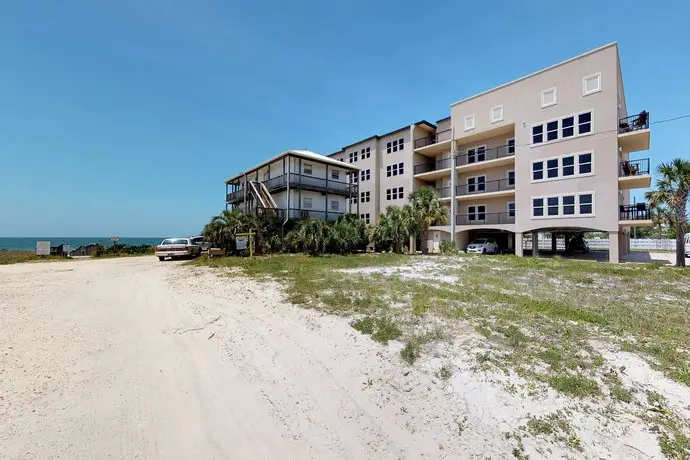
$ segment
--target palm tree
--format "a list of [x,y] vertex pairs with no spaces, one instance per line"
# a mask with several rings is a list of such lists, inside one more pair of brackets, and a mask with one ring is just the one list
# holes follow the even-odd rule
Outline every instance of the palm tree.
[[685,253],[684,246],[685,228],[687,224],[687,205],[690,192],[690,161],[678,158],[668,163],[663,163],[659,165],[657,170],[660,177],[657,180],[656,189],[646,193],[645,197],[653,208],[666,205],[672,213],[672,222],[675,226],[676,240],[676,267],[685,267]]
[[408,206],[401,207],[393,206],[388,206],[385,214],[381,214],[378,218],[377,224],[373,231],[372,238],[375,243],[381,247],[392,247],[393,251],[398,253],[402,253],[406,239],[409,238],[411,227],[415,224],[411,217],[411,213]]
[[296,232],[287,239],[296,242],[299,248],[304,251],[313,256],[321,255],[326,252],[331,243],[332,235],[332,228],[328,223],[319,219],[309,218],[301,221],[291,232]]
[[347,214],[339,216],[332,228],[332,239],[331,243],[333,252],[337,252],[343,254],[351,253],[358,250],[365,250],[368,243],[368,236],[365,222],[358,216],[354,214]]
[[222,248],[228,250],[233,250],[235,245],[235,238],[237,233],[243,232],[246,227],[246,215],[237,210],[230,211],[224,209],[219,215],[212,217],[209,223],[205,225],[202,235],[206,241],[212,242]]
[[448,213],[447,209],[440,200],[435,189],[429,186],[425,186],[410,194],[408,198],[412,212],[413,217],[418,226],[422,241],[422,253],[428,253],[428,228],[435,223],[444,224],[448,222]]

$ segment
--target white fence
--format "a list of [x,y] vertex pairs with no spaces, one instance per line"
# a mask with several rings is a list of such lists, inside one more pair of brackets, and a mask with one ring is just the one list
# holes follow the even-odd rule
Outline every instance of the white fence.
[[[676,239],[636,239],[630,238],[630,244],[631,250],[664,251],[675,251]],[[595,250],[609,250],[609,239],[585,239],[590,249]],[[538,243],[539,250],[552,250],[552,242],[550,238],[539,238]],[[557,250],[565,250],[565,242],[563,238],[557,239]],[[524,245],[524,249],[532,249],[532,240],[525,240]]]

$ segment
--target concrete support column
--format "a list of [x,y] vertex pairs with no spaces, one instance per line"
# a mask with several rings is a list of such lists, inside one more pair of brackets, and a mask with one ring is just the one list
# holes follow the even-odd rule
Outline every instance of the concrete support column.
[[620,263],[620,253],[619,236],[619,232],[609,232],[609,262],[614,263]]
[[413,254],[416,252],[416,239],[414,236],[410,236],[409,239],[409,251],[412,255]]
[[516,233],[515,234],[515,255],[519,257],[523,257],[523,234],[520,232]]
[[556,233],[552,232],[551,234],[552,250],[552,254],[555,255],[557,254],[557,237]]
[[538,232],[534,231],[532,233],[532,256],[535,257],[539,257],[538,236]]

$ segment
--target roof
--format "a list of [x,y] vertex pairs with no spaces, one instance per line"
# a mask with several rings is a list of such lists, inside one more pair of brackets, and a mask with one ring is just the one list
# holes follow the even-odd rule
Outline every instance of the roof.
[[[409,129],[410,125],[405,126],[380,135],[374,135],[347,145],[340,150],[329,155],[332,156],[342,152],[347,149],[353,146],[367,141],[373,139],[379,139],[390,135],[404,130]],[[431,123],[426,120],[421,120],[412,124],[415,126],[426,125],[432,129],[436,129],[436,125]]]
[[257,165],[230,178],[225,181],[226,184],[240,178],[245,175],[253,172],[267,165],[275,162],[287,156],[297,157],[313,161],[338,167],[342,169],[346,169],[358,171],[358,167],[348,164],[308,150],[287,150]]
[[451,107],[468,101],[478,97],[519,82],[527,79],[544,72],[551,70],[555,68],[603,50],[612,46],[617,46],[617,42],[612,42],[574,57],[550,66],[527,75],[490,89],[451,104]]

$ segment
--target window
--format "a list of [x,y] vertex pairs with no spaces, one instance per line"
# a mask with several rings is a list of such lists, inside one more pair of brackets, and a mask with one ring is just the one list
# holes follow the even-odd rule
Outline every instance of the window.
[[558,139],[558,128],[559,122],[560,121],[556,120],[555,121],[547,122],[546,126],[547,126],[546,140],[548,141],[552,141]]
[[532,127],[532,143],[535,144],[542,143],[543,141],[543,125],[537,125]]
[[515,184],[515,171],[508,171],[507,174],[507,182],[509,186],[514,186]]
[[394,187],[394,188],[386,190],[386,198],[389,202],[390,200],[403,199],[404,197],[404,187]]
[[340,178],[340,171],[336,170],[332,170],[331,173],[331,179],[335,180],[339,180]]
[[561,122],[561,137],[563,138],[572,137],[574,134],[574,117],[570,116],[562,119]]
[[486,176],[479,176],[477,177],[469,177],[467,180],[467,192],[470,193],[485,192],[485,182]]
[[357,197],[353,197],[352,199],[351,197],[351,204],[357,204],[358,200],[358,198]]
[[591,123],[592,119],[591,116],[591,112],[586,112],[578,115],[578,134],[583,134],[591,132]]
[[574,156],[568,156],[562,158],[562,176],[567,177],[567,176],[571,176],[575,174],[574,165]]
[[579,199],[580,215],[589,215],[593,214],[593,194],[579,194]]
[[387,178],[392,176],[392,166],[390,165],[388,165],[386,169]]
[[360,199],[361,203],[370,202],[370,191],[365,191],[367,192],[360,192]]
[[304,165],[303,163],[303,173],[306,175],[312,175],[312,165],[310,164],[305,163]]
[[538,161],[540,162],[534,162],[532,165],[532,171],[533,179],[534,181],[541,180],[544,178],[543,173],[543,168],[544,166],[542,161]]
[[579,174],[588,174],[592,172],[592,153],[584,153],[578,155]]
[[468,163],[473,163],[478,162],[485,161],[485,156],[486,146],[481,146],[473,148],[467,150]]
[[393,152],[397,152],[398,150],[402,151],[404,148],[404,138],[400,138],[400,139],[392,141],[387,143],[387,153],[389,154]]
[[477,205],[475,206],[468,206],[468,221],[484,221],[486,218],[486,205]]
[[368,213],[364,213],[366,214],[360,214],[361,219],[364,220],[365,224],[369,224],[370,222],[370,214]]
[[391,165],[386,166],[386,171],[387,177],[402,175],[404,172],[404,164],[405,163],[402,162]]
[[549,89],[541,91],[541,107],[543,108],[551,106],[557,104],[557,100],[556,87]]
[[343,162],[344,162],[344,158],[342,158],[338,161]]
[[508,216],[511,217],[515,217],[515,203],[513,202],[508,202],[507,204],[507,208]]
[[312,198],[310,197],[306,197],[302,198],[302,208],[307,209],[311,209],[312,207]]
[[335,200],[332,200],[331,203],[331,210],[334,211],[338,211],[339,209],[339,201]]
[[404,173],[404,163],[402,162],[401,161],[398,165],[398,175],[403,175]]
[[353,152],[349,153],[349,163],[353,163],[353,160],[356,161],[356,156]]
[[465,118],[464,119],[464,129],[465,131],[474,129],[475,127],[475,118],[474,114],[463,117]]
[[507,150],[509,154],[514,154],[515,152],[515,140],[514,138],[511,138],[507,139]]
[[564,196],[562,197],[563,207],[563,215],[574,215],[575,213],[575,197],[574,195],[570,195],[568,196]]
[[547,214],[550,216],[557,216],[559,213],[559,198],[557,197],[548,197],[547,200]]
[[532,205],[533,212],[533,216],[543,216],[544,214],[544,199],[542,198],[537,198],[533,199],[533,207]]
[[583,78],[583,96],[585,96],[601,91],[601,73],[597,73]]
[[366,169],[368,170],[361,170],[360,173],[360,181],[363,181],[370,180],[371,176],[370,175],[370,169]]
[[558,159],[549,159],[551,160],[547,160],[547,177],[550,178],[557,178],[558,176]]
[[400,138],[398,142],[398,148],[400,151],[404,150],[404,138]]
[[404,187],[398,187],[398,197],[399,199],[403,199],[404,197]]
[[493,123],[498,122],[503,120],[503,105],[499,105],[491,108],[490,119],[491,117],[491,123]]
[[387,189],[386,192],[386,200],[389,201],[391,200],[392,194],[391,189]]
[[366,158],[370,158],[370,147],[368,147],[363,149],[362,149],[360,153],[361,153],[361,160],[363,160]]

